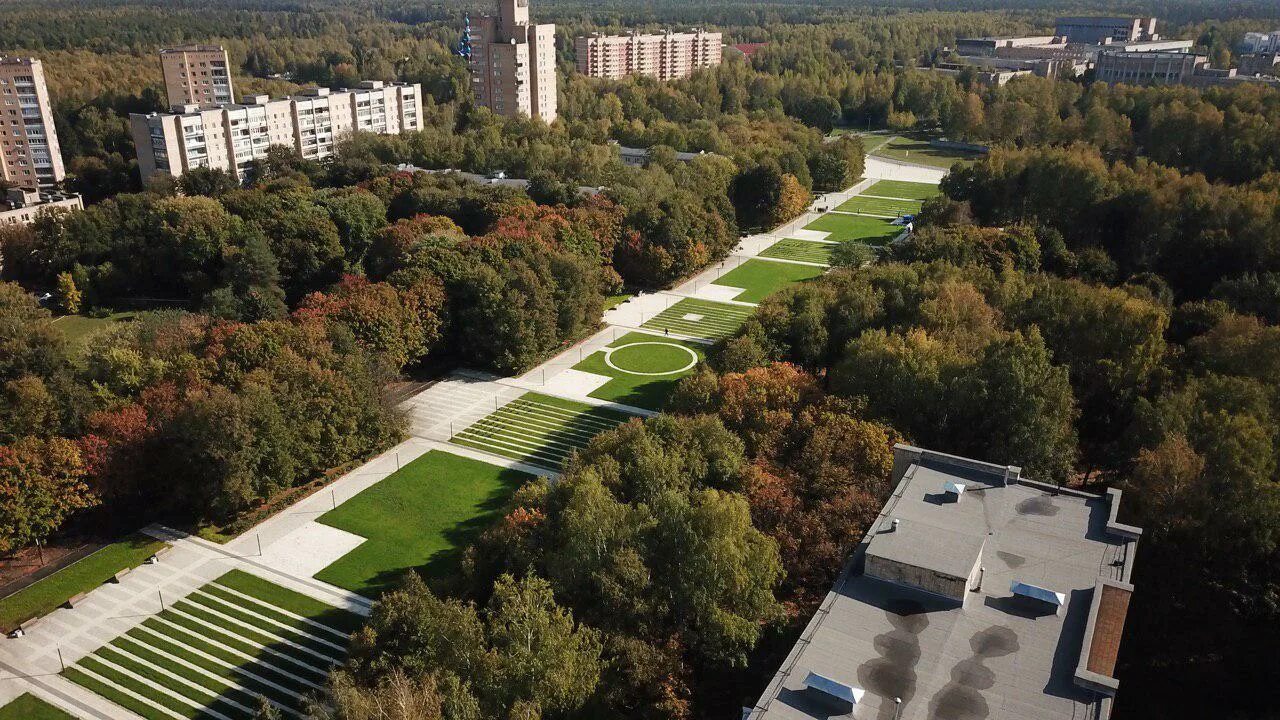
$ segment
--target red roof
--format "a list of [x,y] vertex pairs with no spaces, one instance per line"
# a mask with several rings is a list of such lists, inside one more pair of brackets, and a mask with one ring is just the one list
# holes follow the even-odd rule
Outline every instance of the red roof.
[[752,56],[755,52],[766,45],[767,43],[760,42],[762,43],[746,43],[736,44],[731,47],[741,52],[748,57]]

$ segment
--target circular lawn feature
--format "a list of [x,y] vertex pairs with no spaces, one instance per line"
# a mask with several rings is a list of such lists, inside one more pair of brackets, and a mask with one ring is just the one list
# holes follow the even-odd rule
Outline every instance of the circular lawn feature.
[[646,341],[633,343],[611,348],[606,348],[604,362],[613,369],[629,374],[645,376],[659,376],[680,374],[692,368],[698,363],[698,356],[692,349],[675,343]]

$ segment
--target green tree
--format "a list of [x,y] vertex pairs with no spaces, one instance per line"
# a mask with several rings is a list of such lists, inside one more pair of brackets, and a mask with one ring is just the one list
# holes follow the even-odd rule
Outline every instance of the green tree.
[[65,272],[59,274],[57,279],[56,296],[59,308],[66,314],[77,314],[81,307],[82,296],[71,274]]

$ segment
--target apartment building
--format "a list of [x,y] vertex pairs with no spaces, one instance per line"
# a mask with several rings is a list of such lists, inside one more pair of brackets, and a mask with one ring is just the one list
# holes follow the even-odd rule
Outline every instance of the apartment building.
[[366,81],[355,89],[331,91],[320,87],[296,96],[274,99],[264,95],[246,97],[242,103],[211,106],[188,104],[167,113],[134,114],[130,116],[131,129],[138,154],[140,172],[144,180],[158,173],[179,176],[193,168],[204,167],[226,170],[243,182],[251,162],[265,158],[268,148],[276,144],[292,147],[307,159],[319,160],[331,156],[336,142],[356,131],[390,135],[423,128],[420,85]]
[[21,187],[49,186],[62,181],[66,177],[41,61],[34,58],[8,57],[0,55],[0,179]]
[[159,51],[168,101],[170,107],[192,104],[203,105],[234,103],[233,86],[227,54],[221,46],[205,45],[188,45]]
[[484,15],[463,41],[469,45],[468,61],[473,93],[478,104],[504,116],[524,115],[550,122],[557,118],[558,88],[555,64],[554,24],[531,24],[528,0],[498,0],[498,15]]
[[681,33],[668,31],[659,34],[595,35],[575,38],[576,65],[579,73],[592,77],[615,79],[631,75],[643,75],[665,80],[684,78],[699,69],[712,67],[722,62],[722,33],[699,30]]
[[1159,41],[1159,36],[1156,32],[1157,18],[1109,17],[1063,17],[1056,20],[1055,35],[1064,36],[1070,43],[1103,44],[1114,42]]

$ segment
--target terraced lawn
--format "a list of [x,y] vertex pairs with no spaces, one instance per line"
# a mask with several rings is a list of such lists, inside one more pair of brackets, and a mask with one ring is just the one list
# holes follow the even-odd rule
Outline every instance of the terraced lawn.
[[716,340],[733,334],[753,312],[753,308],[749,307],[691,298],[684,298],[643,323],[642,327],[657,331],[669,330],[688,336]]
[[696,343],[686,342],[648,333],[631,332],[610,343],[607,348],[592,354],[572,369],[611,377],[610,381],[589,394],[590,397],[660,411],[680,378],[689,374],[704,357],[703,347]]
[[933,184],[891,180],[880,180],[869,187],[863,194],[881,197],[913,199],[922,201],[941,193],[940,188]]
[[886,219],[844,214],[829,213],[806,225],[805,229],[831,233],[824,239],[834,242],[856,240],[871,245],[882,245],[887,243],[903,231],[902,227],[893,225]]
[[44,701],[29,693],[24,693],[0,708],[0,720],[77,720],[74,716]]
[[628,414],[546,395],[530,392],[507,404],[468,427],[450,439],[453,443],[485,451],[558,472],[571,453],[586,446],[595,435],[613,428],[631,418]]
[[830,265],[832,253],[837,245],[832,243],[820,242],[786,238],[775,243],[759,253],[761,257],[777,258]]
[[359,626],[362,618],[238,570],[232,570],[188,595],[68,668],[64,674],[68,679],[149,720],[198,719],[249,720],[256,715],[261,697],[291,717],[297,717],[304,707],[306,696],[321,689],[330,668],[346,660],[348,635]]
[[824,272],[824,268],[806,265],[751,259],[712,282],[717,285],[740,288],[744,291],[732,299],[742,302],[758,303],[773,293],[789,285],[819,276]]
[[846,201],[836,208],[840,211],[894,217],[902,215],[918,213],[922,205],[920,201],[859,195]]
[[416,570],[432,585],[458,573],[462,554],[498,516],[511,494],[534,476],[434,449],[317,519],[318,522],[367,538],[365,542],[316,574],[316,578],[375,599],[396,585],[407,570]]

